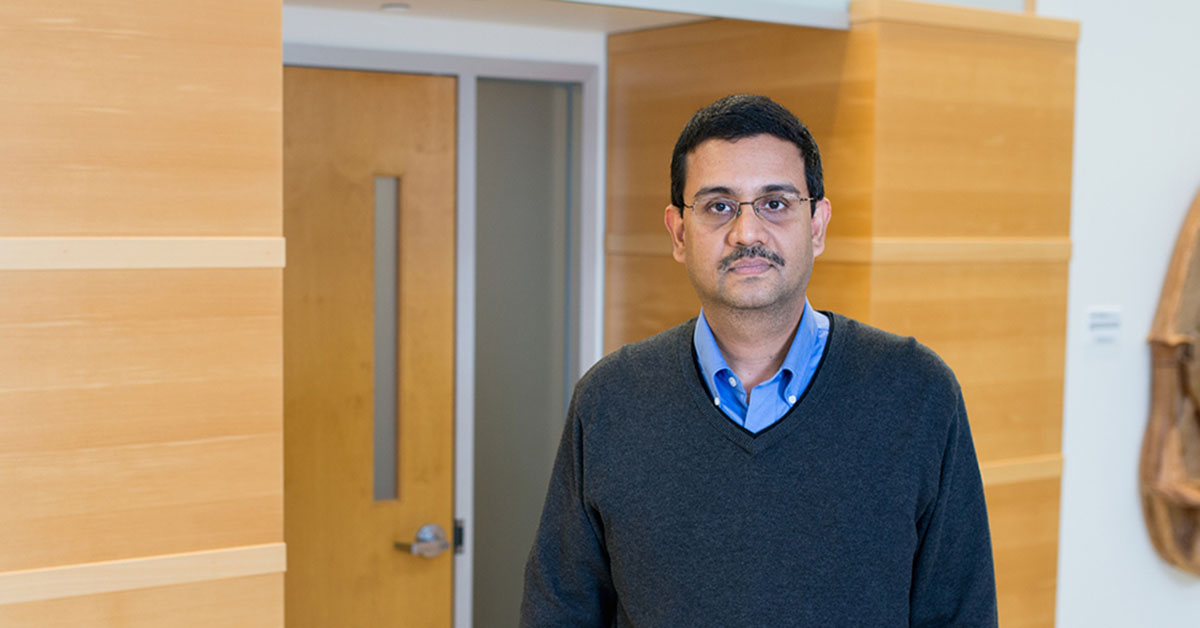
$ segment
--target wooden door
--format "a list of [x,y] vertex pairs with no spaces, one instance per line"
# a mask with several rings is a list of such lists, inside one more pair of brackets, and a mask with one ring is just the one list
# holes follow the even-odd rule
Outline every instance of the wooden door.
[[[428,559],[400,551],[393,543],[412,541],[421,526],[434,522],[453,535],[453,360],[455,237],[455,78],[300,68],[284,69],[284,230],[289,242],[284,284],[285,492],[285,539],[287,543],[286,622],[289,627],[447,627],[451,625],[452,550]],[[394,177],[398,190],[396,206],[395,429],[395,499],[376,499],[375,484],[375,188],[378,177]]]

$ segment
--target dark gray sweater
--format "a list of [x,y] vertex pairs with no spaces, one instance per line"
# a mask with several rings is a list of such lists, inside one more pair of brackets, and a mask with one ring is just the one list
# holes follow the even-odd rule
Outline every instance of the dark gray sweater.
[[576,386],[537,536],[526,567],[522,627],[612,626],[645,628],[831,626],[995,626],[997,622],[992,557],[980,475],[959,386],[948,368],[930,349],[833,313],[825,356],[806,393],[782,420],[755,436],[736,425],[712,404],[701,380],[691,344],[695,319],[603,358]]

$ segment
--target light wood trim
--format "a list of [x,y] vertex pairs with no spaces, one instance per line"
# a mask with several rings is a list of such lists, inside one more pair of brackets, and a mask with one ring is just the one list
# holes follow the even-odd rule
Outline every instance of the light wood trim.
[[869,264],[875,257],[875,243],[873,238],[859,237],[827,237],[825,249],[818,258],[823,262],[862,264]]
[[1025,12],[1031,14],[1036,14],[1036,0],[1025,0],[1024,7]]
[[251,576],[54,599],[12,604],[0,605],[0,626],[7,628],[246,628],[284,628],[284,573],[271,573]]
[[286,571],[286,548],[284,542],[260,545],[83,564],[0,573],[0,605],[77,596],[282,572]]
[[1074,43],[1078,40],[1080,25],[1076,22],[1035,16],[1028,13],[1015,13],[964,7],[922,3],[905,0],[855,0],[850,3],[850,20],[852,27],[871,22],[883,22],[902,23],[980,31],[1062,41]]
[[285,240],[280,237],[0,237],[0,270],[118,269],[151,268],[281,268],[285,266]]
[[980,464],[984,486],[994,486],[1061,477],[1063,461],[1061,453],[1043,455],[1017,459],[1003,460]]
[[[890,263],[939,262],[1065,262],[1069,260],[1071,247],[1069,238],[1062,237],[1029,238],[982,237],[974,238],[870,238],[871,261]],[[835,241],[830,248],[839,244]]]
[[[829,238],[820,259],[825,262],[850,263],[879,263],[1016,262],[1065,262],[1070,260],[1071,246],[1069,238],[1061,237],[1033,238]],[[609,234],[606,239],[607,254],[629,255],[670,256],[671,250],[668,236],[664,234]]]

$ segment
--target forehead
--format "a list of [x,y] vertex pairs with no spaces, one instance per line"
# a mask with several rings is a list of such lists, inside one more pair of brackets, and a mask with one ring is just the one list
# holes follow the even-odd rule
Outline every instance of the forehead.
[[790,142],[768,135],[757,135],[736,140],[710,139],[702,142],[688,155],[685,191],[694,191],[701,188],[725,187],[735,191],[753,191],[769,185],[789,184],[800,190],[804,190],[804,163],[798,147]]

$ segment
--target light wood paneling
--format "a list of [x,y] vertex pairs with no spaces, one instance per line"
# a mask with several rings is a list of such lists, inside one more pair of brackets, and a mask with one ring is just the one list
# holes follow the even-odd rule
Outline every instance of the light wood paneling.
[[6,605],[0,605],[0,624],[7,628],[78,628],[82,626],[104,626],[108,628],[260,628],[283,625],[283,574],[272,574],[158,587],[137,590]]
[[1071,249],[1069,238],[1064,237],[1011,238],[1007,237],[873,237],[869,238],[845,237],[827,238],[826,251],[821,255],[824,260],[853,263],[966,263],[983,262],[987,263],[1006,262],[1068,262]]
[[1054,625],[1057,566],[1057,545],[1060,477],[985,486],[988,506],[998,591],[1000,625],[1009,628],[1049,627]]
[[283,572],[286,565],[286,549],[282,543],[168,555],[0,573],[0,605],[129,590],[152,587]]
[[1065,264],[1070,258],[1071,247],[1069,238],[1063,237],[1019,238],[998,237],[976,238],[901,238],[877,237],[870,239],[871,261],[883,263],[928,263],[1013,262],[1017,263],[1036,262],[1061,262]]
[[226,237],[192,238],[187,237],[65,238],[47,237],[13,238],[0,237],[0,270],[112,269],[133,268],[232,268],[283,267],[285,257],[285,244],[283,238]]
[[1001,461],[981,464],[981,471],[985,487],[1061,477],[1063,461],[1061,455],[1056,453],[1025,458],[1006,459]]
[[984,462],[1059,452],[1061,445],[1061,413],[1065,355],[1067,268],[1066,263],[963,263],[959,264],[876,264],[872,267],[870,323],[896,333],[913,336],[936,351],[954,370],[963,388],[979,458]]
[[815,263],[807,294],[812,306],[817,309],[836,312],[860,320],[868,320],[871,306],[869,297],[872,278],[870,266],[864,264],[842,263],[823,259],[819,257]]
[[651,336],[697,315],[700,309],[700,305],[689,280],[684,266],[668,256],[609,255],[606,260],[606,309],[616,312],[620,312],[620,316],[605,316],[605,352],[610,352],[625,344]]
[[967,9],[935,3],[914,2],[907,0],[853,0],[850,4],[850,19],[854,26],[880,21],[944,27],[956,30],[1017,35],[1032,38],[1064,41],[1073,43],[1078,39],[1079,23],[1031,15],[1034,10],[1035,0],[1025,0],[1026,15],[1011,12],[976,9]]
[[5,92],[0,107],[0,219],[0,235],[279,235],[281,231],[280,8],[278,1],[213,0],[200,7],[135,0],[53,3],[26,0],[1,3],[0,80]]
[[[118,0],[57,3],[11,0],[0,4],[0,208],[0,422],[0,578],[0,626],[282,626],[282,574],[228,578],[282,569],[282,279],[280,3],[266,0],[216,0],[203,6]],[[174,586],[157,586],[204,579],[221,580]],[[74,597],[16,602],[49,595]]]
[[0,416],[21,419],[0,421],[0,494],[16,496],[0,513],[0,571],[32,568],[276,542],[282,538],[281,302],[280,270],[0,271],[0,348]]
[[[327,70],[285,67],[286,110],[285,226],[290,249],[285,277],[287,358],[285,363],[287,538],[289,553],[286,605],[291,627],[378,626],[394,622],[423,627],[451,626],[452,553],[429,559],[401,553],[392,547],[395,541],[411,542],[421,525],[437,522],[449,533],[453,530],[453,442],[456,82],[455,78]],[[399,500],[374,500],[374,282],[374,177],[391,176],[399,178],[397,438]]]
[[876,98],[876,204],[872,230],[877,237],[1068,237],[1074,96],[1074,42],[905,23],[872,23],[879,29]]

